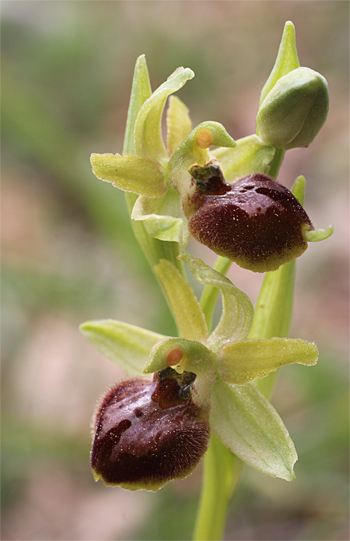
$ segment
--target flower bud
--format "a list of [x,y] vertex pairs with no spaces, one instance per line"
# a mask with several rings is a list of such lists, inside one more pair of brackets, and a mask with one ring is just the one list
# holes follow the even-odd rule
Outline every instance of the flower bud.
[[188,226],[191,233],[197,240],[207,246],[219,255],[226,257],[244,268],[257,272],[275,271],[280,265],[291,261],[302,254],[307,247],[305,232],[313,228],[312,223],[301,205],[289,190],[269,177],[258,173],[248,176],[233,184],[225,184],[220,173],[222,184],[218,178],[213,183],[214,191],[210,185],[206,188],[201,179],[195,201],[196,209],[189,219]]
[[190,474],[198,463],[208,446],[209,438],[208,410],[195,405],[191,398],[192,386],[196,376],[188,371],[180,375],[169,367],[154,374],[153,381],[140,378],[131,379],[118,384],[109,390],[99,406],[95,420],[95,434],[91,454],[91,464],[96,481],[101,478],[106,485],[118,485],[132,490],[141,489],[156,490],[170,480],[183,478]]
[[266,142],[282,149],[289,149],[297,147],[306,147],[311,143],[325,122],[329,107],[329,98],[327,81],[322,75],[308,68],[300,67],[291,71],[279,79],[262,102],[257,115],[257,131],[262,139]]

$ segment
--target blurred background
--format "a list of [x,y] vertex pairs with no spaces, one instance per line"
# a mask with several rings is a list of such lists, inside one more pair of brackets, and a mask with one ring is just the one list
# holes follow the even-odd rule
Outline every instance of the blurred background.
[[[299,455],[294,483],[276,480],[246,468],[229,509],[225,540],[348,540],[348,328],[349,38],[349,3],[345,1],[250,1],[132,1],[2,1],[2,275],[3,279],[2,358],[2,540],[190,540],[201,482],[201,467],[185,481],[171,483],[157,493],[131,492],[94,482],[89,468],[90,422],[96,400],[106,387],[122,376],[118,368],[91,347],[77,330],[80,323],[89,319],[114,318],[170,335],[176,331],[155,281],[132,234],[122,193],[92,176],[89,163],[90,152],[121,152],[134,64],[139,54],[146,53],[153,89],[179,66],[191,67],[197,76],[177,94],[189,106],[194,125],[205,120],[219,120],[235,139],[254,133],[260,91],[273,65],[286,19],[294,21],[301,64],[321,72],[329,82],[331,100],[329,118],[310,148],[288,151],[278,178],[289,188],[297,175],[304,174],[307,180],[306,209],[316,228],[336,227],[333,237],[320,244],[313,243],[298,262],[294,317],[290,336],[315,340],[320,350],[319,364],[312,369],[298,365],[282,369],[272,400],[292,435]],[[263,278],[233,264],[228,277],[255,301]],[[193,242],[188,249],[211,265],[214,261],[212,253]]]

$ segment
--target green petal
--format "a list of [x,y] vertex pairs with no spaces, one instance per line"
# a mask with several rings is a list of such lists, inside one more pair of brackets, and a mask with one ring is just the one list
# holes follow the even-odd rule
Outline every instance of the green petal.
[[181,67],[176,70],[150,97],[143,105],[136,119],[134,135],[135,137],[135,146],[136,154],[143,156],[147,155],[161,162],[168,159],[168,155],[163,143],[161,122],[163,110],[167,99],[169,95],[177,91],[190,79],[194,77],[193,71],[188,68],[185,69]]
[[209,420],[213,433],[234,453],[247,464],[263,473],[290,481],[294,478],[293,466],[297,459],[297,455],[292,441],[285,426],[276,411],[265,397],[251,384],[240,386],[227,384],[218,378],[213,386],[211,395],[212,403]]
[[165,241],[169,241],[178,242],[184,248],[187,244],[190,238],[190,234],[187,228],[187,220],[183,212],[182,206],[177,191],[171,186],[169,186],[165,196],[160,198],[152,198],[144,196],[140,196],[134,205],[131,217],[134,220],[138,221],[142,220],[147,232],[153,237]]
[[159,163],[151,158],[131,155],[96,154],[92,154],[90,159],[94,174],[98,178],[105,181],[110,182],[116,187],[122,190],[135,193],[141,195],[145,195],[153,197],[159,197],[165,194],[166,190],[166,185],[163,178]]
[[164,338],[164,336],[138,327],[121,322],[112,320],[102,320],[87,322],[80,326],[81,331],[91,344],[95,346],[100,352],[130,375],[140,374],[144,366],[148,359],[150,351],[154,344]]
[[171,155],[190,133],[192,129],[192,123],[189,115],[189,111],[185,104],[176,96],[170,96],[169,101],[169,105],[167,113],[167,146],[168,154]]
[[218,355],[217,365],[223,380],[229,383],[236,384],[244,384],[256,378],[261,378],[282,366],[295,363],[299,363],[311,366],[316,364],[318,356],[318,350],[315,344],[298,339],[276,338],[272,338],[268,340],[250,340],[233,343],[225,345],[221,350]]
[[327,229],[323,229],[311,230],[305,232],[305,236],[307,241],[310,242],[318,242],[324,240],[328,238],[332,235],[334,231],[334,228],[331,224]]
[[257,173],[268,174],[270,165],[275,153],[275,147],[264,142],[256,135],[252,135],[238,140],[237,139],[235,148],[225,148],[221,147],[213,151],[212,154],[220,163],[223,169],[226,182],[231,183],[252,173]]
[[207,346],[212,350],[217,352],[222,348],[225,343],[244,339],[247,337],[250,330],[253,318],[253,307],[247,295],[234,286],[230,280],[208,266],[203,261],[191,257],[188,253],[184,253],[179,256],[180,259],[188,264],[193,275],[198,282],[218,288],[222,294],[223,302],[222,314],[219,323],[208,339]]
[[159,265],[155,266],[154,270],[163,285],[169,303],[181,337],[200,342],[205,342],[208,335],[207,327],[203,313],[198,301],[191,287],[187,281],[171,263],[166,260],[162,260]]
[[296,45],[295,28],[292,22],[288,21],[285,24],[281,41],[277,57],[273,68],[262,90],[260,98],[259,107],[267,95],[281,77],[300,66]]

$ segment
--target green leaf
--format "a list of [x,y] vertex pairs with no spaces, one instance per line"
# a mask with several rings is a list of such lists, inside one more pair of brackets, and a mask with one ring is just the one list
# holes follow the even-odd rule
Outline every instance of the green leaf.
[[194,77],[193,71],[188,68],[184,69],[183,67],[179,68],[149,97],[140,110],[135,123],[135,129],[134,133],[136,154],[143,156],[146,155],[155,159],[161,162],[167,161],[168,155],[163,143],[161,122],[163,110],[167,99],[171,94],[177,91],[190,79]]
[[187,228],[187,220],[183,212],[182,206],[177,192],[172,186],[168,186],[168,189],[164,197],[158,198],[152,198],[145,196],[140,196],[134,206],[131,217],[136,221],[142,221],[147,231],[152,237],[165,241],[179,242],[182,247],[186,246],[190,238],[190,234]]
[[131,155],[96,154],[92,154],[90,159],[94,174],[98,178],[104,181],[110,182],[116,187],[122,190],[152,197],[160,197],[166,193],[166,186],[159,163],[151,158]]
[[234,286],[230,280],[208,266],[202,261],[192,257],[187,253],[182,253],[178,258],[188,264],[193,275],[198,282],[218,288],[222,294],[223,302],[222,314],[219,323],[208,339],[207,346],[212,350],[216,352],[227,342],[241,340],[247,337],[253,320],[253,307],[250,300],[247,295]]
[[263,141],[256,135],[252,135],[238,140],[237,139],[235,148],[227,148],[221,147],[212,151],[212,153],[219,161],[223,169],[226,182],[231,183],[252,173],[256,173],[269,174],[270,163],[273,159],[275,152],[275,148],[271,145]]
[[90,343],[97,348],[100,352],[130,375],[140,374],[149,357],[150,351],[154,344],[165,338],[164,336],[126,323],[112,320],[101,320],[83,323],[80,327],[81,331]]
[[288,21],[285,24],[281,41],[277,57],[273,68],[262,90],[260,98],[259,107],[267,95],[281,77],[300,66],[296,45],[295,28],[292,22]]
[[195,295],[191,287],[187,281],[169,261],[165,260],[161,260],[160,264],[154,267],[154,270],[165,290],[166,295],[181,337],[200,342],[205,342],[208,335],[208,331],[203,312]]
[[286,428],[276,411],[269,402],[258,390],[253,384],[241,385],[231,385],[218,378],[213,386],[211,395],[212,403],[209,420],[213,433],[234,453],[247,464],[263,473],[290,481],[294,478],[293,466],[297,459],[295,448]]
[[123,149],[123,154],[135,154],[134,133],[134,127],[137,116],[144,102],[150,97],[152,92],[151,87],[145,55],[142,55],[138,57],[135,65],[132,88],[127,118]]
[[282,366],[295,363],[299,363],[311,366],[316,364],[318,356],[318,350],[315,344],[298,339],[276,338],[272,338],[268,340],[250,340],[237,342],[225,345],[218,354],[217,365],[223,380],[229,383],[236,384],[244,384],[256,378],[261,378]]
[[176,96],[170,96],[169,101],[169,105],[167,113],[167,146],[168,154],[171,155],[190,133],[192,129],[192,123],[189,115],[189,111],[185,104]]

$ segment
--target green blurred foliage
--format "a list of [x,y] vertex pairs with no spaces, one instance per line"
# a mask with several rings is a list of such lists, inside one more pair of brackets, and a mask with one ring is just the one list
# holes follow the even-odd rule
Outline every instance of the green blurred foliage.
[[[169,335],[176,333],[173,322],[144,258],[133,237],[122,193],[92,176],[89,164],[90,152],[121,152],[133,68],[137,56],[145,52],[154,89],[179,65],[192,68],[197,76],[179,94],[189,107],[195,124],[208,119],[221,122],[235,139],[253,133],[260,92],[274,61],[285,20],[295,23],[300,63],[321,72],[330,84],[331,106],[328,121],[309,149],[289,151],[281,170],[284,184],[290,187],[296,176],[304,173],[308,181],[307,204],[316,227],[336,226],[334,238],[314,246],[300,259],[292,335],[317,341],[322,353],[317,368],[291,367],[282,371],[272,400],[292,433],[299,455],[296,481],[289,484],[246,470],[231,505],[225,539],[306,540],[347,539],[348,438],[347,321],[348,278],[346,198],[348,182],[348,72],[349,4],[345,1],[243,1],[53,2],[41,1],[3,1],[1,33],[2,72],[3,372],[2,384],[3,448],[3,539],[188,539],[191,535],[200,484],[199,471],[188,480],[165,487],[158,493],[128,493],[94,484],[89,467],[89,421],[96,399],[106,386],[122,375],[86,343],[77,330],[83,320],[113,317]],[[234,267],[229,277],[254,298],[260,277]],[[197,256],[206,258],[209,254],[192,245]]]

